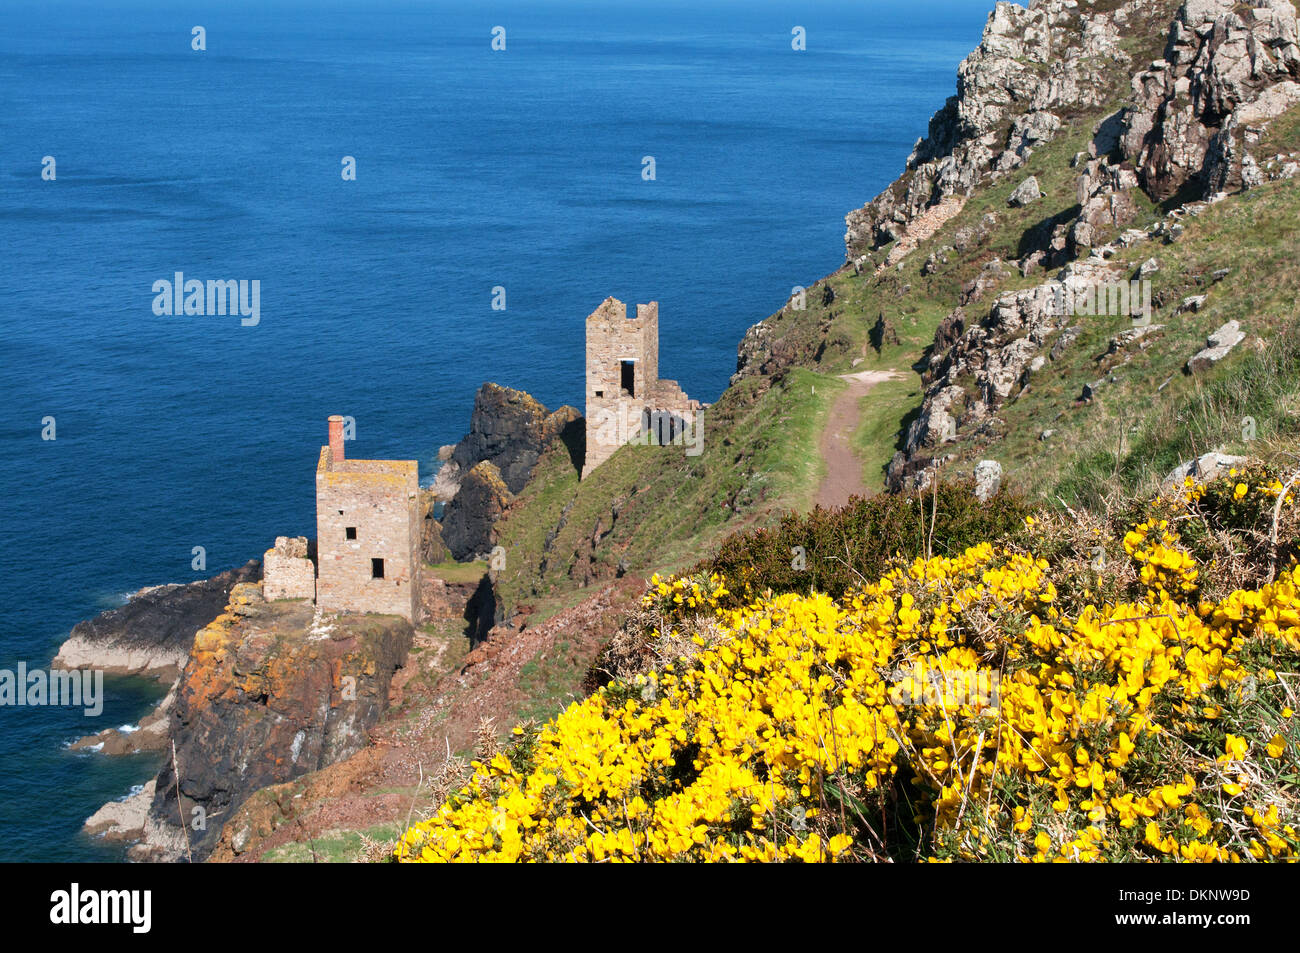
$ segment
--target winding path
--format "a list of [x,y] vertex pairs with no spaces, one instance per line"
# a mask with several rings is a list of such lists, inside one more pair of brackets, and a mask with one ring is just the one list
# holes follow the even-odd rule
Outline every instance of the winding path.
[[820,440],[820,452],[828,467],[815,500],[816,504],[825,507],[842,507],[852,495],[870,495],[862,479],[862,464],[851,448],[852,437],[858,426],[860,401],[876,383],[898,377],[894,370],[880,371],[864,371],[840,376],[850,384],[835,400]]

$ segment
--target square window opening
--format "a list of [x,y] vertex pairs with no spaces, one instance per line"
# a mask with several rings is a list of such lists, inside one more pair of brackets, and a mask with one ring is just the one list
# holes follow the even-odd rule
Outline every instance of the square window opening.
[[357,540],[357,528],[350,526],[345,528],[345,536],[347,540]]

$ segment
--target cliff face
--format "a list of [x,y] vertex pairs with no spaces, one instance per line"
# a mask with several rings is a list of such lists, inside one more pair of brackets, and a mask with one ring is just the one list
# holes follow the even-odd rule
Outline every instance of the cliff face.
[[458,560],[487,559],[495,542],[494,525],[501,518],[513,497],[500,472],[491,461],[482,461],[469,470],[462,480],[456,496],[444,509],[441,531],[443,541],[453,557]]
[[1164,56],[1133,78],[1133,101],[1124,112],[1120,156],[1136,167],[1142,188],[1156,200],[1204,198],[1213,193],[1260,184],[1259,167],[1249,148],[1258,141],[1259,126],[1300,102],[1300,48],[1297,44],[1296,10],[1289,0],[1267,0],[1248,6],[1216,0],[1187,0],[1172,23]]
[[[1300,49],[1297,45],[1295,9],[1289,0],[1266,0],[1249,6],[1226,0],[1187,0],[1179,8],[1167,0],[1132,0],[1122,3],[1033,0],[1026,8],[1000,1],[988,21],[981,44],[959,67],[958,92],[930,122],[928,136],[918,142],[907,162],[907,172],[876,199],[845,217],[847,257],[865,264],[876,250],[897,241],[891,256],[935,231],[978,188],[1020,167],[1037,148],[1055,138],[1065,119],[1127,98],[1122,108],[1098,128],[1089,158],[1137,172],[1137,183],[1158,202],[1179,195],[1184,202],[1249,183],[1253,163],[1246,155],[1251,128],[1300,102]],[[1142,68],[1141,54],[1153,52],[1163,38],[1163,54]]]
[[[1139,0],[1091,15],[1072,0],[1051,0],[1022,9],[999,3],[979,49],[962,64],[958,93],[932,121],[930,137],[917,145],[904,176],[871,204],[849,215],[848,248],[860,264],[883,258],[877,269],[892,264],[932,234],[935,211],[997,181],[1062,128],[1057,116],[1102,108],[1085,151],[1072,157],[1077,203],[1023,238],[1015,268],[1024,277],[1043,267],[1062,269],[1050,280],[978,303],[1015,271],[994,259],[964,292],[961,304],[943,321],[923,365],[924,400],[886,474],[891,488],[926,486],[931,468],[953,458],[952,443],[986,440],[1000,431],[998,412],[1025,390],[1036,373],[1068,351],[1082,323],[1058,305],[1087,290],[1149,276],[1119,271],[1111,260],[1120,250],[1156,240],[1174,241],[1183,229],[1174,222],[1126,232],[1141,208],[1160,202],[1177,217],[1195,215],[1227,190],[1253,187],[1269,178],[1251,152],[1269,121],[1300,101],[1300,51],[1296,39],[1296,12],[1289,0],[1272,0],[1249,9],[1225,0],[1187,0],[1157,34],[1166,39],[1161,57],[1135,72],[1120,40],[1126,25],[1160,14],[1162,4]],[[1111,342],[1109,354],[1146,346],[1160,325],[1126,331]],[[1028,179],[1008,200],[1011,206],[1038,201],[1038,183]],[[1131,85],[1117,105],[1115,76],[1132,73]],[[1090,383],[1080,396],[1086,401],[1097,387]]]
[[455,446],[450,459],[463,472],[467,472],[480,462],[490,462],[495,466],[509,491],[515,495],[523,489],[542,451],[581,415],[574,408],[566,406],[552,412],[525,392],[485,382],[476,394],[469,433]]
[[160,859],[204,858],[214,844],[226,816],[261,787],[284,782],[346,758],[367,744],[369,730],[387,710],[392,676],[405,662],[413,634],[410,625],[398,617],[370,615],[318,615],[307,602],[264,603],[259,585],[236,585],[228,609],[199,632],[178,687],[171,733],[180,785],[170,756],[156,780],[144,844],[132,856]]
[[1153,17],[1168,16],[1169,0],[1139,0],[1121,5],[1060,0],[1034,0],[1025,7],[1000,1],[990,16],[980,46],[959,66],[957,94],[930,120],[928,136],[917,142],[903,175],[875,200],[847,215],[845,241],[848,258],[864,267],[874,262],[870,253],[891,242],[917,242],[953,215],[982,181],[999,178],[1024,164],[1035,149],[1054,138],[1069,114],[1103,105],[1119,94],[1133,58],[1121,39],[1148,32]]

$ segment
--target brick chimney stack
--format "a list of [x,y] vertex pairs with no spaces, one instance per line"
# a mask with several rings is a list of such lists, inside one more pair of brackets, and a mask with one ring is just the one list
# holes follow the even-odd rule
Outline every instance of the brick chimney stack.
[[344,461],[344,446],[343,431],[344,421],[341,415],[331,415],[328,419],[329,444],[331,451],[331,458],[333,463],[340,463]]

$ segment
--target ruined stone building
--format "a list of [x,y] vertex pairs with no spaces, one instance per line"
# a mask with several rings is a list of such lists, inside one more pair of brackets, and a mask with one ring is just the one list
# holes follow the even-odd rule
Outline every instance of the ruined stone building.
[[321,449],[316,472],[317,535],[314,580],[306,540],[279,538],[264,559],[263,591],[266,598],[314,598],[321,610],[399,615],[412,622],[416,621],[420,584],[420,511],[417,461],[350,460],[345,458],[342,416],[329,417],[329,444]]
[[696,423],[701,403],[688,397],[675,381],[658,378],[658,303],[636,304],[635,317],[628,317],[626,304],[610,296],[586,320],[586,407],[585,422],[586,444],[582,475],[584,479],[622,445],[636,440],[655,443],[679,442],[685,429]]
[[316,578],[315,565],[309,555],[309,545],[306,537],[277,537],[274,548],[266,551],[263,558],[263,596],[269,601],[281,599],[305,599],[314,601],[316,594]]

